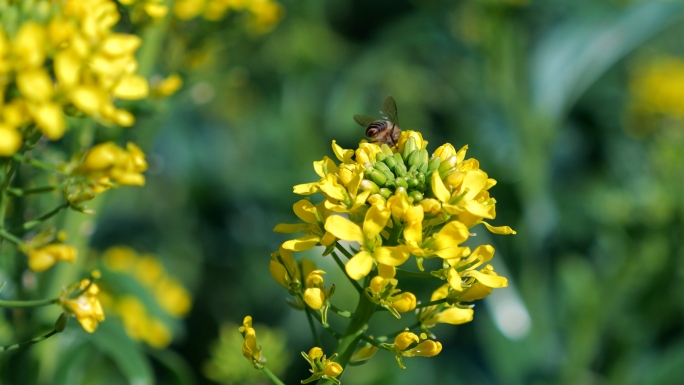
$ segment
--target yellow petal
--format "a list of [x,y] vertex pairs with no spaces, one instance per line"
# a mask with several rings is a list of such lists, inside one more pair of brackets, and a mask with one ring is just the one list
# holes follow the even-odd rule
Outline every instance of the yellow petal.
[[34,101],[41,101],[49,99],[52,95],[54,87],[51,79],[46,71],[42,68],[40,69],[28,70],[19,72],[16,79],[17,87],[23,96]]
[[442,351],[442,346],[440,342],[431,340],[427,340],[422,342],[417,346],[415,348],[411,349],[410,354],[413,356],[432,357],[437,355]]
[[16,130],[12,128],[0,123],[0,156],[10,156],[14,154],[18,151],[21,146],[23,141],[20,133]]
[[373,255],[378,262],[386,265],[393,266],[399,266],[403,264],[407,260],[410,255],[410,251],[408,247],[404,245],[399,245],[401,246],[383,247],[376,248],[376,249]]
[[435,249],[440,249],[452,247],[456,247],[467,240],[469,235],[468,228],[462,223],[458,221],[452,221],[443,226],[443,227],[438,233],[434,235],[435,241]]
[[495,205],[487,205],[471,200],[465,202],[464,206],[465,210],[477,217],[490,219],[494,219],[495,215]]
[[105,102],[107,98],[96,87],[88,86],[79,86],[81,87],[74,88],[70,95],[70,98],[73,104],[80,110],[87,114],[92,115],[97,113]]
[[326,246],[326,247],[330,245],[335,242],[337,238],[332,234],[331,233],[326,231],[326,232],[320,241],[321,245]]
[[60,86],[70,88],[78,83],[80,75],[81,61],[78,55],[73,50],[65,50],[56,54],[54,60],[54,66],[55,74]]
[[346,191],[344,187],[338,183],[337,178],[334,174],[329,174],[319,182],[319,190],[325,195],[329,197],[337,200],[344,201],[346,197]]
[[64,134],[66,126],[61,106],[54,103],[43,103],[35,108],[33,115],[37,125],[42,132],[51,140],[59,140]]
[[109,35],[103,39],[100,48],[101,51],[108,55],[115,56],[126,54],[130,54],[137,50],[142,41],[138,35],[115,33]]
[[392,212],[387,207],[375,204],[371,206],[371,208],[367,212],[363,224],[363,232],[368,239],[374,239],[384,228]]
[[335,164],[333,160],[326,156],[320,161],[313,162],[315,172],[321,177],[325,177],[329,173],[333,173],[333,174],[338,172],[338,168],[336,164]]
[[413,333],[408,331],[404,331],[395,337],[394,343],[396,347],[400,350],[404,350],[410,346],[411,344],[416,343],[420,341],[419,337]]
[[316,212],[316,208],[310,201],[306,199],[302,199],[293,205],[293,210],[297,217],[303,221],[309,224],[316,224],[316,219],[314,213]]
[[433,156],[438,157],[442,160],[442,161],[447,159],[452,156],[456,155],[456,151],[454,147],[450,144],[449,143],[445,143],[445,144],[439,147],[434,151]]
[[293,186],[293,191],[295,194],[302,195],[310,195],[314,194],[318,191],[318,187],[319,183],[317,182],[313,182],[311,183],[301,184]]
[[500,288],[507,287],[508,283],[507,278],[502,276],[486,274],[476,270],[470,270],[465,273],[465,275],[475,278],[479,282],[484,285],[493,288]]
[[272,277],[276,282],[288,290],[288,283],[290,280],[286,268],[282,264],[275,260],[271,260],[269,266],[269,270]]
[[319,288],[307,288],[304,293],[304,299],[308,306],[314,310],[320,310],[325,302],[325,293]]
[[434,301],[440,299],[446,298],[448,294],[449,283],[443,285],[432,293],[430,301]]
[[147,81],[144,77],[137,75],[129,75],[122,78],[117,84],[112,91],[113,95],[118,98],[128,100],[138,100],[147,97],[149,93],[149,86]]
[[392,299],[391,306],[399,312],[401,313],[411,311],[416,308],[416,299],[415,295],[409,292],[404,292],[397,296]]
[[461,277],[458,272],[454,269],[450,269],[448,273],[447,281],[448,281],[450,285],[454,290],[459,291],[459,292],[463,290],[462,285],[462,281]]
[[290,224],[283,223],[276,225],[276,226],[273,231],[279,233],[289,234],[293,234],[301,231],[305,229],[309,226],[308,224],[304,223]]
[[373,257],[369,253],[365,251],[361,251],[349,260],[346,264],[345,269],[350,278],[357,280],[367,276],[370,272],[373,266]]
[[434,194],[440,201],[444,203],[448,202],[450,198],[450,194],[440,177],[438,172],[433,172],[432,175],[431,186]]
[[461,149],[459,149],[456,155],[457,159],[457,164],[458,164],[464,161],[465,157],[468,147],[468,145],[464,145]]
[[354,151],[352,150],[343,149],[342,147],[337,144],[335,140],[333,140],[332,143],[332,149],[338,160],[346,164],[348,163],[352,163],[351,159],[354,154]]
[[344,217],[337,215],[333,215],[328,217],[325,224],[325,229],[336,237],[343,240],[349,241],[364,242],[364,234],[361,228],[357,225]]
[[435,317],[435,321],[439,323],[444,323],[456,325],[466,323],[472,321],[474,312],[473,309],[464,309],[456,307],[452,307],[445,310],[440,313]]
[[476,196],[484,189],[487,184],[488,178],[487,174],[481,170],[471,170],[466,173],[462,183],[462,187],[463,189],[467,188],[468,190],[464,198],[466,200],[471,200]]
[[380,263],[378,266],[378,276],[383,277],[381,278],[388,279],[393,278],[396,274],[396,268],[393,266],[391,266]]
[[499,227],[492,226],[485,222],[482,222],[489,231],[496,234],[508,235],[509,234],[517,234],[517,232],[510,227],[508,226],[497,226]]
[[495,252],[495,249],[490,245],[479,245],[472,253],[468,259],[470,260],[475,259],[479,259],[481,263],[486,263],[492,259]]
[[295,239],[284,242],[282,246],[285,249],[295,251],[303,251],[308,250],[317,245],[320,241],[320,237],[316,235],[307,235],[300,238]]

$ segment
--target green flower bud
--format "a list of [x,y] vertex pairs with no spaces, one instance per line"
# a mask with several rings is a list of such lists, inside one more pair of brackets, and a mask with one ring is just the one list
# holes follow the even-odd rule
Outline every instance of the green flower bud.
[[387,144],[382,144],[381,147],[382,152],[388,157],[392,157],[394,154],[391,149]]
[[441,162],[439,168],[438,168],[441,175],[442,172],[454,167],[455,167],[457,161],[456,156],[452,156],[447,159]]
[[370,180],[364,179],[361,183],[360,185],[361,189],[365,191],[370,190],[370,194],[372,195],[379,192],[379,188],[377,184]]
[[420,165],[419,160],[420,162],[420,152],[416,150],[409,154],[407,161],[408,165],[411,166],[416,166],[416,167]]
[[413,151],[417,150],[417,146],[414,138],[413,137],[409,137],[405,143],[404,146],[402,154],[403,160],[407,160],[409,156]]
[[422,163],[418,168],[418,172],[422,174],[426,173],[428,169],[428,163]]
[[427,164],[429,159],[429,155],[427,151],[427,149],[422,149],[419,151],[420,155],[420,164]]
[[413,188],[417,186],[419,183],[418,179],[414,177],[407,180],[408,186],[409,188]]
[[401,163],[397,163],[394,169],[396,175],[400,177],[402,177],[406,176],[407,172],[406,166],[405,165],[402,159]]
[[418,191],[412,191],[409,193],[409,197],[412,198],[413,198],[414,203],[417,203],[423,200],[423,196],[424,197],[422,193]]
[[68,317],[65,313],[61,313],[55,324],[54,329],[57,333],[61,333],[65,328],[67,323]]
[[371,175],[371,179],[379,186],[383,186],[385,185],[387,181],[387,177],[381,172],[377,170],[372,170]]
[[382,162],[379,162],[375,164],[375,168],[379,171],[386,173],[393,174],[391,170],[386,164]]
[[395,185],[398,187],[408,188],[408,184],[405,178],[400,177],[395,179]]
[[419,173],[416,177],[420,183],[425,183],[426,177],[424,173]]
[[387,188],[394,189],[396,187],[395,180],[393,179],[388,179],[385,185]]
[[392,192],[390,189],[384,188],[380,188],[379,193],[383,198],[388,199],[392,196]]
[[397,163],[394,157],[385,157],[384,162],[390,169],[394,170],[395,167]]
[[402,163],[402,164],[404,163],[404,159],[402,158],[401,154],[397,153],[396,152],[393,156],[397,164]]
[[456,169],[452,167],[452,168],[447,169],[443,171],[439,171],[440,178],[444,180],[448,175],[456,170]]
[[426,189],[426,185],[423,183],[419,183],[414,189],[415,191],[419,191],[423,193],[424,193]]
[[364,175],[366,179],[370,179],[371,177],[371,172],[373,171],[373,167],[365,167],[364,171]]
[[376,154],[376,162],[383,162],[386,157],[386,155],[381,152],[380,152]]
[[442,160],[438,157],[434,157],[428,161],[428,170],[426,174],[429,175],[435,170],[439,168],[441,161]]

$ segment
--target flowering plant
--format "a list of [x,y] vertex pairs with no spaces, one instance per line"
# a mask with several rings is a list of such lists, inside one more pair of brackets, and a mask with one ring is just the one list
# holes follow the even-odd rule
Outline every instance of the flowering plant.
[[[475,235],[472,228],[480,225],[495,234],[516,234],[509,226],[494,226],[487,222],[496,219],[495,200],[488,192],[497,182],[480,169],[477,159],[466,159],[467,145],[458,150],[448,143],[441,145],[429,156],[426,140],[417,131],[402,131],[395,146],[362,141],[355,150],[341,148],[334,140],[331,146],[337,162],[327,156],[313,164],[320,180],[294,186],[294,192],[305,197],[294,204],[292,209],[301,222],[278,224],[273,231],[288,234],[300,233],[300,237],[286,241],[272,256],[269,267],[273,279],[286,289],[293,298],[292,304],[303,311],[311,328],[315,346],[308,354],[302,353],[312,366],[312,376],[301,383],[316,381],[339,383],[338,378],[349,363],[362,364],[379,350],[391,351],[401,368],[405,368],[403,359],[416,356],[433,357],[440,353],[442,346],[430,329],[439,323],[462,324],[473,320],[473,302],[489,295],[493,289],[507,287],[507,279],[497,274],[490,262],[495,254],[492,245],[478,245],[471,249]],[[359,295],[356,309],[349,311],[335,307],[335,285],[326,286],[324,272],[306,258],[297,261],[295,253],[321,247],[323,257],[332,258]],[[370,319],[380,311],[387,311],[397,318],[415,317],[415,321],[402,330],[383,330],[383,336],[371,336],[367,331]],[[427,301],[419,301],[415,294],[401,289],[400,282],[414,279],[442,282]],[[281,383],[266,369],[267,361],[256,343],[256,335],[245,334],[245,346],[255,367],[263,370],[275,383]],[[328,359],[323,353],[314,320],[338,341],[335,351]],[[327,321],[329,311],[349,320],[346,329],[338,332]],[[414,260],[415,268],[410,268],[409,260]]]

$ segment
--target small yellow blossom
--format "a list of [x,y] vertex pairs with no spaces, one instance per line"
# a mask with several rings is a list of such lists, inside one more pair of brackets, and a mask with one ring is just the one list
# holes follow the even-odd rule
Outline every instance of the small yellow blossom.
[[30,269],[36,272],[42,272],[50,268],[58,261],[64,261],[72,263],[74,262],[77,256],[77,251],[75,247],[62,244],[49,244],[51,245],[44,246],[37,249],[30,249],[28,253],[28,263]]
[[300,382],[303,384],[311,383],[320,379],[325,379],[339,385],[340,381],[336,377],[340,375],[343,371],[342,366],[334,361],[338,354],[334,354],[329,358],[327,358],[322,349],[318,347],[314,347],[307,353],[301,352],[302,356],[307,360],[311,366],[310,372],[312,373],[311,377]]
[[177,74],[173,74],[168,77],[162,80],[157,84],[154,87],[152,92],[154,96],[159,97],[167,97],[177,92],[183,85],[183,81],[181,77]]
[[[103,322],[105,318],[104,312],[100,300],[98,299],[99,287],[88,279],[84,279],[79,283],[64,289],[59,298],[59,303],[67,314],[75,317],[87,333],[93,333],[97,328],[99,322]],[[78,295],[74,298],[71,296]]]
[[347,262],[346,267],[347,274],[353,279],[357,280],[369,274],[374,265],[374,261],[391,266],[398,266],[404,263],[409,257],[409,248],[403,245],[395,246],[382,246],[382,242],[378,236],[386,225],[391,215],[390,209],[381,205],[372,205],[367,212],[362,227],[341,216],[331,216],[326,220],[325,229],[342,240],[358,242],[361,246],[361,250]]
[[154,293],[157,301],[161,307],[174,317],[181,317],[186,315],[189,311],[192,305],[192,298],[188,290],[183,287],[178,280],[170,277],[165,277],[156,284]]
[[427,339],[427,335],[423,333],[419,336],[407,330],[396,336],[393,344],[383,344],[383,347],[395,353],[395,357],[398,364],[402,369],[406,369],[401,358],[406,357],[413,357],[417,356],[428,357],[432,357],[437,355],[442,351],[442,346],[440,342]]
[[238,329],[243,336],[244,340],[242,347],[243,356],[256,368],[259,369],[263,368],[263,365],[266,360],[262,355],[261,348],[257,345],[256,338],[256,333],[252,326],[252,320],[251,316],[246,316],[243,321],[243,325]]

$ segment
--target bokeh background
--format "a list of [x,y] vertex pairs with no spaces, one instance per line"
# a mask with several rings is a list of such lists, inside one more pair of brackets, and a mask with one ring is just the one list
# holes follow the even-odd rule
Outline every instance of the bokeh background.
[[[66,336],[96,346],[63,365],[52,383],[87,384],[267,384],[267,380],[241,356],[238,326],[245,315],[252,315],[265,356],[288,385],[308,377],[308,364],[298,355],[313,345],[304,314],[286,305],[287,293],[271,279],[268,269],[269,256],[286,238],[271,231],[277,223],[294,221],[292,185],[316,180],[311,162],[332,155],[332,139],[349,149],[365,136],[351,116],[360,113],[375,115],[386,94],[396,98],[402,128],[421,131],[433,150],[443,142],[469,146],[469,153],[498,184],[491,192],[498,202],[497,225],[511,225],[519,234],[487,238],[498,250],[493,264],[512,284],[476,305],[474,321],[466,325],[437,327],[434,332],[445,347],[438,357],[405,359],[408,370],[399,370],[391,353],[381,352],[365,366],[347,368],[342,383],[358,385],[387,384],[681,384],[684,377],[684,41],[684,5],[679,1],[595,0],[556,1],[552,0],[281,0],[285,12],[273,30],[253,32],[228,17],[218,21],[199,19],[174,26],[173,32],[157,38],[159,58],[150,73],[178,71],[185,85],[160,106],[140,111],[137,125],[124,133],[148,150],[149,171],[145,188],[113,190],[102,204],[91,246],[96,253],[124,243],[141,254],[153,253],[192,296],[192,307],[184,319],[175,321],[173,343],[162,351],[141,343],[139,355],[120,356],[83,333],[67,330]],[[3,369],[30,361],[31,351],[4,358]],[[326,267],[317,249],[305,256]]]

